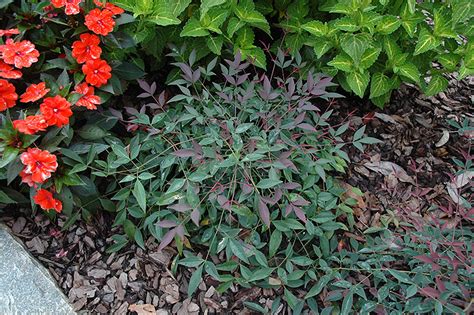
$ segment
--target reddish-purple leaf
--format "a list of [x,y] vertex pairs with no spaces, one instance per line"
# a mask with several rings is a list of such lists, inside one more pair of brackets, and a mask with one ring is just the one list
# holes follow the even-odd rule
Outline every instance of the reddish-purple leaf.
[[169,220],[163,220],[155,224],[158,225],[160,227],[164,228],[168,228],[177,226],[177,223],[173,221]]
[[196,208],[191,212],[190,217],[194,224],[195,223],[199,228],[200,216],[200,211]]
[[158,252],[162,250],[171,243],[173,239],[176,234],[176,228],[168,231],[163,237],[158,248]]
[[179,212],[184,212],[188,210],[191,210],[192,208],[191,206],[185,203],[177,203],[179,204],[175,204],[168,207],[169,208]]
[[435,299],[438,299],[440,295],[439,291],[431,287],[427,287],[419,289],[419,293],[427,297]]
[[182,149],[180,150],[174,151],[172,154],[179,157],[191,157],[195,156],[195,154],[194,150],[190,149]]
[[267,226],[268,228],[270,225],[270,213],[268,208],[267,205],[263,202],[261,198],[259,198],[258,205],[259,213],[262,220]]
[[311,125],[307,123],[301,123],[303,124],[299,124],[298,127],[302,129],[314,132],[316,132],[316,129]]
[[301,186],[300,184],[292,182],[287,182],[289,183],[285,183],[281,185],[281,188],[284,189],[291,190],[300,188]]
[[301,208],[294,206],[293,205],[293,210],[295,214],[302,222],[306,223],[307,220],[305,214]]

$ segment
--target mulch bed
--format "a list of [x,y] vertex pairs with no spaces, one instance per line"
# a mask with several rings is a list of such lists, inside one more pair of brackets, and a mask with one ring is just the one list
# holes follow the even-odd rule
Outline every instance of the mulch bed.
[[[32,218],[27,211],[14,213],[10,212],[1,218],[25,244],[30,251],[49,269],[76,310],[97,313],[111,313],[124,314],[135,308],[141,314],[155,314],[154,309],[147,313],[147,309],[134,304],[152,304],[156,309],[156,314],[252,313],[243,306],[244,301],[254,301],[271,307],[271,303],[282,292],[256,288],[247,289],[232,287],[229,293],[222,295],[214,290],[219,284],[207,277],[200,285],[198,292],[193,299],[186,299],[187,284],[192,271],[180,268],[176,277],[169,271],[176,252],[168,248],[161,252],[157,251],[158,244],[151,239],[146,242],[146,252],[134,245],[130,245],[118,253],[108,254],[104,250],[114,242],[109,237],[118,231],[110,228],[110,218],[98,217],[88,224],[81,222],[63,232],[64,217],[55,224],[40,214]],[[447,92],[434,97],[426,98],[415,87],[405,86],[394,95],[393,102],[382,111],[366,105],[356,106],[340,100],[335,106],[335,119],[353,114],[350,118],[355,129],[366,123],[368,133],[382,140],[380,144],[370,146],[364,154],[352,149],[348,152],[353,162],[343,181],[362,190],[365,194],[357,210],[357,226],[362,230],[372,226],[379,226],[383,220],[393,219],[422,218],[431,213],[430,206],[434,204],[444,205],[449,197],[445,184],[449,179],[448,173],[455,173],[451,158],[462,156],[462,152],[467,150],[467,142],[452,132],[446,144],[442,138],[451,129],[446,123],[447,119],[461,120],[465,117],[473,118],[474,109],[470,94],[474,86],[474,79],[458,82],[453,79]],[[278,313],[286,313],[286,309],[282,306]],[[393,172],[383,162],[389,162]],[[439,217],[446,216],[439,212]]]

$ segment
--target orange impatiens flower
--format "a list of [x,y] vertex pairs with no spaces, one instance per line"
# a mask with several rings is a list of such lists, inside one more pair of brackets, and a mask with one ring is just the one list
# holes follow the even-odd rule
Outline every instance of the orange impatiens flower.
[[0,80],[0,111],[3,111],[14,106],[16,103],[17,98],[18,100],[18,95],[16,94],[14,85],[5,80],[1,79]]
[[83,1],[81,0],[51,0],[51,4],[55,7],[57,8],[61,8],[65,6],[65,14],[68,15],[75,15],[80,13],[80,9],[79,4]]
[[70,103],[64,98],[58,95],[57,96],[45,98],[43,102],[40,106],[41,113],[46,120],[48,125],[50,126],[54,125],[58,127],[61,127],[69,123],[69,117],[71,117],[73,113],[72,112]]
[[107,82],[111,77],[111,68],[105,60],[96,59],[94,60],[89,60],[82,66],[82,70],[86,77],[86,82],[94,86],[99,87],[107,83]]
[[72,48],[72,55],[76,60],[80,64],[84,63],[89,60],[99,59],[103,50],[98,46],[100,43],[100,39],[97,35],[91,34],[80,34],[80,40],[73,43]]
[[100,97],[96,95],[94,95],[94,87],[87,85],[87,83],[81,83],[75,87],[74,93],[81,94],[82,94],[81,98],[76,102],[76,105],[85,107],[90,110],[94,110],[97,109],[97,105],[99,105],[101,101]]
[[0,59],[0,77],[7,79],[17,79],[22,77],[22,75],[21,71],[17,70],[14,70],[14,68],[12,66],[5,63]]
[[102,10],[96,8],[92,10],[86,15],[84,24],[86,25],[88,29],[97,34],[102,35],[106,35],[113,31],[115,24],[113,17],[114,14],[109,10],[106,9]]
[[36,115],[32,116],[27,116],[25,119],[13,121],[13,127],[22,133],[31,135],[35,134],[40,131],[45,131],[48,126],[48,124],[45,118],[41,115]]
[[18,29],[17,28],[13,28],[13,29],[0,30],[0,36],[7,36],[16,35],[20,33]]
[[94,0],[95,5],[99,7],[104,8],[112,12],[113,15],[118,15],[124,13],[125,11],[121,8],[111,3],[107,2],[104,3],[99,0]]
[[51,90],[46,88],[46,86],[45,82],[42,82],[38,84],[31,84],[31,85],[27,87],[26,91],[20,97],[20,101],[24,103],[37,101],[38,100],[45,96],[45,95]]
[[62,202],[59,200],[54,198],[52,193],[51,192],[44,189],[39,189],[36,194],[33,198],[34,202],[40,206],[43,210],[49,210],[53,209],[57,212],[60,213],[62,210]]
[[15,67],[20,69],[24,67],[30,67],[34,63],[38,61],[39,54],[38,50],[35,49],[35,45],[28,40],[24,40],[19,42],[15,42],[11,39],[7,39],[6,43],[4,45],[0,45],[0,53],[1,57],[5,63],[14,65]]
[[51,173],[55,172],[58,166],[57,160],[56,156],[45,150],[41,150],[37,148],[28,148],[26,152],[24,152],[20,155],[20,159],[22,163],[25,167],[23,170],[24,175],[31,175],[31,181],[34,183],[44,183],[47,179],[51,177]]

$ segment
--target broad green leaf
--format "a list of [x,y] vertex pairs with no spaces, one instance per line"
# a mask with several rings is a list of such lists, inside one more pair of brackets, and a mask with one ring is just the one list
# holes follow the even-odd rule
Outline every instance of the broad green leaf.
[[132,190],[133,195],[136,199],[141,209],[145,212],[146,212],[146,207],[147,203],[146,192],[143,185],[140,180],[137,180],[135,183],[133,191]]
[[12,199],[4,192],[0,190],[0,204],[15,204],[16,202],[16,201]]
[[417,44],[416,44],[415,48],[414,55],[418,55],[425,52],[433,49],[439,46],[440,42],[436,37],[431,34],[427,29],[423,28],[420,33]]
[[253,44],[255,36],[252,29],[250,27],[246,26],[238,31],[238,34],[236,42],[238,47],[239,48],[243,51],[244,50],[249,50],[255,47]]
[[424,92],[428,96],[432,96],[437,94],[441,92],[447,88],[449,83],[447,79],[440,74],[435,74],[431,79],[427,87]]
[[458,0],[452,2],[452,14],[453,22],[456,24],[471,19],[474,15],[474,4],[472,0]]
[[221,52],[223,44],[224,38],[221,36],[214,37],[210,36],[208,36],[206,40],[206,43],[208,47],[213,53],[217,55],[221,55]]
[[346,74],[346,79],[349,86],[353,92],[361,98],[363,97],[366,89],[369,83],[370,77],[369,73],[367,72],[353,72]]
[[333,46],[332,42],[328,41],[321,40],[317,40],[313,42],[313,49],[318,59],[320,58],[333,47]]
[[269,256],[272,257],[278,252],[282,239],[282,234],[279,230],[275,229],[272,233],[270,238],[269,245]]
[[407,5],[410,13],[413,14],[415,13],[416,5],[416,0],[407,0]]
[[348,315],[352,309],[353,299],[353,292],[351,291],[349,291],[345,297],[344,297],[341,308],[341,315]]
[[345,72],[349,72],[353,71],[353,64],[352,59],[347,55],[348,54],[342,53],[333,58],[329,63],[328,61],[328,65],[332,66],[339,70],[341,70]]
[[397,67],[397,73],[415,82],[419,83],[420,81],[420,73],[418,69],[414,64],[410,63],[406,63],[401,66]]
[[301,28],[302,28],[311,34],[315,36],[322,37],[326,35],[328,31],[328,27],[325,23],[318,21],[311,21],[301,26]]
[[371,99],[377,97],[378,97],[389,92],[391,88],[390,81],[388,77],[382,73],[378,72],[378,73],[373,74],[371,79],[370,96]]
[[220,34],[222,34],[222,31],[220,29],[221,25],[225,22],[228,16],[228,10],[219,8],[214,8],[208,11],[208,12],[200,21],[201,26],[213,32]]
[[[139,1],[142,3],[147,3],[147,5],[151,3],[153,9],[146,8],[142,8],[138,14],[145,14],[147,20],[161,26],[176,25],[181,23],[178,17],[189,5],[191,2],[191,0],[158,0],[156,1]],[[135,6],[131,11],[135,13]]]
[[229,240],[230,244],[230,247],[233,254],[241,260],[246,263],[249,263],[247,256],[245,253],[243,246],[239,243],[241,242],[231,239]]
[[446,54],[439,55],[437,58],[438,62],[440,62],[443,67],[449,71],[455,71],[460,60],[461,59],[459,55],[452,53],[444,53]]
[[252,62],[258,67],[262,69],[266,69],[266,57],[264,51],[259,47],[252,47],[254,48],[247,49],[243,49],[241,50],[243,57]]
[[323,275],[318,281],[309,291],[306,295],[305,298],[306,299],[313,297],[319,294],[322,290],[329,282],[333,277],[330,275]]
[[202,265],[199,267],[193,272],[191,277],[189,281],[187,293],[189,298],[190,297],[191,297],[198,287],[200,283],[202,280],[202,274],[204,266]]
[[349,32],[354,32],[359,30],[360,28],[360,26],[350,17],[345,17],[335,20],[334,26],[338,29],[341,30]]
[[464,63],[463,63],[459,69],[459,74],[457,79],[460,80],[461,80],[467,77],[467,76],[474,75],[474,69],[473,69],[466,67]]
[[362,69],[367,69],[373,65],[377,59],[382,49],[378,48],[368,48],[362,56],[359,65]]
[[229,21],[227,27],[227,34],[230,36],[228,37],[233,37],[234,34],[246,24],[245,22],[235,17],[232,17]]
[[266,19],[261,13],[254,9],[253,1],[251,5],[249,1],[245,1],[243,5],[241,4],[235,6],[234,11],[237,16],[240,20],[245,22],[253,26],[261,29],[270,35],[270,27]]
[[201,0],[201,4],[200,8],[201,18],[207,13],[210,8],[217,6],[221,6],[221,5],[226,3],[228,1],[226,0]]
[[377,32],[386,35],[390,34],[397,30],[400,27],[401,23],[400,19],[395,16],[391,15],[385,15],[379,22],[377,26]]
[[181,37],[198,37],[205,36],[209,35],[209,31],[205,27],[201,25],[200,21],[193,17],[188,20],[188,21],[184,27],[180,34]]
[[390,269],[388,269],[388,272],[394,277],[402,283],[413,284],[412,280],[407,274],[407,273],[396,270]]
[[395,40],[394,40],[389,36],[385,36],[383,46],[384,46],[384,50],[387,56],[390,60],[394,60],[396,56],[401,54],[401,50]]
[[360,59],[368,47],[369,45],[370,38],[364,34],[345,34],[341,40],[341,47],[357,64],[360,60]]
[[452,38],[456,38],[457,34],[453,31],[453,25],[451,17],[448,10],[449,9],[443,8],[439,9],[435,9],[433,14],[434,18],[434,28],[433,32],[435,36],[439,37]]

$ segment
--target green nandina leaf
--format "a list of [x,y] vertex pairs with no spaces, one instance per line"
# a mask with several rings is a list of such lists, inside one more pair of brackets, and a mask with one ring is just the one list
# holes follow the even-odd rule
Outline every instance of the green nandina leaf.
[[378,48],[368,48],[362,56],[359,65],[362,69],[367,69],[374,64],[378,57],[382,49]]
[[133,195],[136,199],[141,209],[145,212],[147,203],[146,192],[143,185],[140,180],[137,180],[135,183],[133,191],[132,190]]
[[440,42],[437,38],[430,33],[427,29],[423,28],[420,33],[417,44],[416,44],[415,48],[414,55],[418,55],[425,52],[433,49],[439,46]]
[[221,55],[221,52],[223,44],[224,38],[221,36],[214,37],[210,36],[208,38],[207,36],[206,42],[208,47],[213,53],[217,55]]
[[414,64],[410,63],[406,63],[401,66],[397,67],[396,66],[397,73],[415,82],[419,83],[420,81],[420,74],[418,69]]
[[193,17],[188,20],[188,21],[184,27],[180,34],[181,37],[198,37],[205,36],[209,35],[209,31],[205,28],[207,27],[202,26],[199,20]]
[[282,234],[279,230],[275,229],[271,235],[269,243],[269,256],[272,257],[275,255],[280,247],[280,246],[282,239]]
[[341,70],[345,72],[349,72],[353,71],[353,62],[349,55],[345,54],[346,53],[342,53],[338,55],[327,64],[339,70]]
[[398,280],[403,283],[411,284],[413,283],[411,279],[407,274],[407,273],[396,270],[390,269],[388,269],[388,272],[394,277]]
[[341,315],[348,315],[352,309],[353,301],[353,292],[351,291],[349,291],[345,297],[344,297],[341,308]]
[[282,181],[281,180],[269,179],[263,179],[259,181],[256,186],[261,189],[268,189],[273,187],[282,183]]
[[188,297],[191,297],[198,287],[200,283],[202,280],[202,274],[204,266],[202,265],[196,269],[192,274],[191,279],[190,277],[187,293],[188,293]]
[[353,72],[346,74],[346,79],[349,86],[353,92],[361,98],[363,97],[366,89],[369,83],[370,77],[369,73],[367,72]]
[[328,25],[320,21],[311,21],[307,23],[302,25],[301,28],[305,30],[311,34],[318,37],[322,37],[326,35],[328,31]]
[[390,91],[391,87],[390,81],[388,77],[382,73],[379,72],[372,75],[370,91],[370,97],[371,99],[382,95],[385,94]]
[[313,297],[319,294],[322,290],[329,282],[332,278],[332,276],[330,275],[323,275],[318,281],[309,291],[306,295],[305,298],[306,299]]
[[400,27],[401,23],[400,19],[399,19],[395,16],[391,15],[387,15],[382,18],[378,23],[376,31],[381,34],[386,35],[390,34],[397,30]]
[[362,56],[368,47],[369,45],[370,38],[364,34],[346,34],[342,37],[341,42],[341,48],[357,63],[359,62]]
[[435,74],[431,79],[427,87],[424,92],[428,96],[432,96],[437,94],[441,92],[447,88],[449,83],[447,79],[440,74]]

